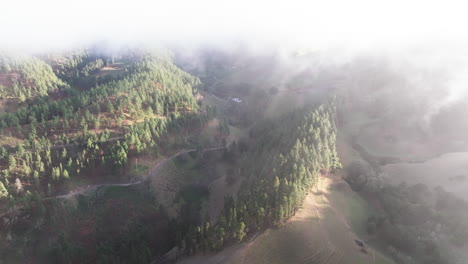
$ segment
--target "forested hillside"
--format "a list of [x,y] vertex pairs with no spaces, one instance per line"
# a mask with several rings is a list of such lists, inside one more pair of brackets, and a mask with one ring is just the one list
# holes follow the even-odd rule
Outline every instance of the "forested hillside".
[[250,130],[249,140],[232,144],[226,154],[227,159],[237,164],[238,168],[235,175],[241,175],[245,178],[236,199],[226,196],[223,212],[215,225],[210,225],[209,219],[205,219],[204,223],[190,228],[188,236],[181,242],[181,246],[186,246],[191,253],[222,248],[226,244],[236,241],[241,241],[249,234],[253,234],[262,229],[279,225],[293,215],[301,206],[306,194],[319,183],[321,176],[341,167],[336,151],[335,105],[331,103],[314,108],[309,107],[285,114],[279,118],[260,122]]
[[55,185],[79,174],[82,169],[91,165],[104,164],[124,166],[129,152],[138,153],[150,146],[157,148],[157,138],[167,130],[167,125],[180,119],[190,118],[197,110],[193,87],[199,83],[197,79],[179,70],[168,61],[149,56],[144,56],[133,64],[127,76],[86,90],[69,89],[58,99],[49,97],[20,107],[17,111],[0,116],[0,126],[3,136],[1,154],[2,181],[11,197],[22,196],[29,190],[51,195]]
[[[164,261],[168,251],[180,256],[219,250],[236,242],[243,241],[268,228],[283,225],[301,206],[305,196],[319,184],[321,178],[341,167],[336,150],[336,101],[304,104],[300,107],[283,109],[274,115],[266,113],[272,100],[283,97],[276,92],[242,84],[220,97],[209,93],[221,87],[201,83],[199,79],[179,69],[167,54],[132,49],[111,53],[88,49],[62,53],[23,57],[20,64],[10,57],[3,58],[0,75],[4,91],[13,93],[2,93],[0,122],[0,205],[2,222],[0,230],[2,235],[0,256],[7,261],[20,263],[35,258],[38,262],[73,263],[93,262],[106,263],[146,263],[156,260]],[[216,183],[220,189],[230,190],[225,194],[211,188]],[[213,199],[225,202],[216,207],[211,204]],[[224,76],[232,74],[226,65]],[[232,95],[242,97],[236,101],[231,100]],[[144,165],[138,165],[139,158]]]
[[[173,64],[168,56],[141,51],[137,51],[123,55],[107,57],[86,50],[67,54],[15,57],[2,56],[0,71],[1,82],[0,147],[0,205],[2,221],[1,228],[1,259],[23,262],[22,251],[40,258],[69,262],[78,260],[75,250],[61,248],[54,254],[55,242],[63,244],[73,234],[63,227],[70,221],[71,211],[53,200],[55,195],[68,191],[68,186],[71,181],[86,183],[86,179],[96,174],[103,173],[126,176],[130,157],[137,156],[143,152],[157,155],[162,152],[161,145],[169,146],[167,142],[162,142],[161,138],[166,137],[168,129],[175,132],[186,125],[202,123],[201,116],[195,95],[200,81]],[[142,202],[147,205],[141,210],[150,210],[154,213],[139,211],[128,202],[131,209],[145,216],[164,220],[166,224],[158,227],[167,230],[168,221],[163,212],[159,212],[150,199]],[[53,232],[47,240],[51,245],[37,243],[46,232]],[[97,207],[93,202],[87,215],[91,218]],[[155,251],[160,255],[167,248],[163,246]],[[105,259],[105,247],[97,254]],[[56,225],[62,226],[61,235],[55,231]],[[42,248],[43,253],[31,253]],[[152,257],[146,254],[146,261]],[[82,221],[75,226],[83,226]]]
[[0,90],[2,99],[8,97],[17,99],[21,102],[40,96],[46,96],[70,86],[67,83],[57,77],[53,71],[51,66],[36,57],[16,57],[0,54]]

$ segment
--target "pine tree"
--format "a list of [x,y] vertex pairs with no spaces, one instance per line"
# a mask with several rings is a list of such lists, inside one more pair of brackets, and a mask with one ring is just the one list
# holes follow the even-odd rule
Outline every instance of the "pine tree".
[[70,176],[67,170],[65,169],[64,169],[62,174],[64,179],[66,179],[66,180],[70,178]]
[[0,181],[0,198],[4,198],[8,197],[8,191],[5,187],[3,183],[3,182]]
[[240,222],[237,224],[236,231],[236,235],[235,235],[237,240],[240,241],[242,241],[246,234],[245,232],[245,228],[246,226],[244,222]]
[[33,177],[36,183],[39,183],[39,172],[35,170],[33,172]]
[[8,159],[9,169],[10,170],[11,170],[15,169],[17,165],[16,160],[14,156],[10,155]]
[[2,146],[0,146],[0,159],[2,159],[6,157],[7,156],[7,152],[5,148]]
[[278,177],[279,176],[275,176],[273,183],[273,187],[276,192],[277,192],[280,185],[280,181]]

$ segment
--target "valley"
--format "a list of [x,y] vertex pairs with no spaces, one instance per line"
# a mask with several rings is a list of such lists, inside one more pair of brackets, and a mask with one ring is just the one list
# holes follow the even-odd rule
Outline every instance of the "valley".
[[0,264],[468,264],[468,35],[466,9],[462,4],[439,1],[131,1],[23,1],[3,1],[0,19],[0,206]]
[[[165,50],[124,52],[108,55],[85,50],[16,61],[6,56],[3,76],[7,94],[2,99],[0,164],[1,258],[10,263],[253,263],[349,264],[362,263],[456,263],[463,258],[462,250],[466,237],[463,210],[454,209],[467,207],[453,195],[464,198],[466,159],[466,151],[457,134],[443,134],[451,140],[436,140],[443,132],[416,124],[401,123],[396,117],[400,112],[387,112],[368,98],[348,95],[349,86],[367,83],[361,72],[338,67],[328,70],[307,62],[318,58],[311,55],[285,57],[274,54],[227,54],[204,50],[189,56],[183,52],[173,55]],[[39,69],[35,74],[26,73],[30,64]],[[12,65],[20,75],[11,80]],[[455,243],[460,248],[447,250]]]

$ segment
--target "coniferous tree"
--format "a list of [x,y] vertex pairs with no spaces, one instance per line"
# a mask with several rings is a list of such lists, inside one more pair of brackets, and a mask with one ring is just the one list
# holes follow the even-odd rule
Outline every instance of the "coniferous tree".
[[0,199],[3,198],[9,197],[8,196],[8,191],[5,187],[3,183],[3,182],[0,181]]

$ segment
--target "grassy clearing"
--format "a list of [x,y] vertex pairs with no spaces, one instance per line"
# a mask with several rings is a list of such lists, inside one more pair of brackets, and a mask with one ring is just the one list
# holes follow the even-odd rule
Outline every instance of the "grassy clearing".
[[[312,229],[317,228],[312,225],[308,226],[308,222],[304,222],[286,226],[270,231],[259,237],[257,241],[250,247],[244,259],[239,261],[238,263],[246,263],[259,264],[263,263],[267,264],[300,263],[309,256],[311,252],[319,248],[314,248],[313,244],[308,237],[303,234],[303,229]],[[312,221],[318,221],[318,219]]]
[[[229,104],[226,104],[226,100],[220,98],[214,95],[205,92],[201,92],[203,99],[203,104],[208,105],[215,106],[217,110],[216,111],[216,116],[218,117],[208,122],[208,123],[203,129],[200,135],[200,141],[207,145],[211,144],[212,145],[216,143],[216,138],[220,138],[219,130],[218,128],[220,120],[222,120],[226,118],[229,119],[229,117],[232,113],[227,112],[226,107]],[[229,134],[226,138],[226,143],[230,144],[234,141],[238,141],[239,139],[247,136],[248,128],[240,128],[229,123]]]
[[[218,127],[219,125],[219,121],[216,117],[215,119],[208,121],[208,122],[201,130],[199,134],[189,136],[188,140],[186,141],[193,142],[199,142],[197,143],[203,146],[215,146],[219,144],[219,140],[220,136]],[[198,144],[194,144],[195,146]]]
[[248,128],[243,128],[243,129],[230,125],[229,124],[229,129],[230,133],[226,141],[229,145],[230,144],[234,141],[239,141],[239,139],[244,138],[246,138],[248,135]]
[[365,225],[368,217],[374,212],[369,204],[353,191],[350,188],[345,182],[334,181],[333,187],[329,190],[326,196],[330,206],[324,208],[323,213],[323,227],[326,229],[330,239],[337,250],[343,252],[346,257],[341,263],[376,263],[389,264],[394,262],[382,254],[371,244],[367,245],[373,247],[369,254],[365,254],[359,251],[354,242],[354,239],[367,241],[369,237],[366,232]]
[[150,175],[149,179],[150,181],[150,189],[154,192],[157,199],[161,205],[168,209],[168,214],[172,217],[176,217],[178,213],[177,209],[173,205],[177,192],[180,187],[180,173],[177,167],[173,161],[169,161],[159,168],[157,175]]
[[[210,183],[209,188],[210,193],[209,200],[207,205],[210,219],[212,223],[216,222],[224,207],[224,197],[230,196],[236,199],[237,194],[242,183],[243,178],[239,178],[233,183],[229,184],[225,176],[221,176],[221,177],[215,180]],[[219,175],[226,175],[223,170]]]
[[155,159],[150,155],[146,156],[144,155],[138,158],[138,166],[135,158],[131,159],[128,166],[118,169],[114,169],[107,167],[98,167],[85,169],[78,177],[71,177],[66,183],[65,190],[75,190],[88,185],[111,183],[122,183],[127,182],[133,179],[140,179],[148,173],[149,169],[155,165],[159,159]]
[[134,167],[133,165],[128,173],[130,177],[139,177],[146,174],[148,171],[149,167],[145,165],[135,165]]
[[22,143],[26,140],[18,138],[14,133],[16,132],[11,129],[9,130],[4,129],[7,130],[3,132],[0,137],[0,145],[5,146],[9,146],[13,147],[17,145],[15,144],[19,144],[17,143],[24,144]]
[[[204,213],[212,203],[205,203],[208,197],[211,200],[210,184],[226,173],[225,165],[222,161],[222,152],[218,153],[215,151],[201,154],[194,152],[180,156],[172,160],[168,161],[158,169],[158,173],[149,177],[151,188],[155,194],[159,202],[168,209],[168,213],[173,217],[176,217],[186,202],[192,202],[196,205],[200,205]],[[222,202],[225,194],[223,192],[222,197],[217,196]]]
[[372,237],[367,234],[366,227],[366,223],[369,216],[374,215],[379,215],[379,210],[373,207],[365,200],[351,189],[347,183],[343,182],[332,185],[332,189],[327,196],[327,197],[334,209],[333,213],[337,216],[344,218],[344,221],[349,224],[353,232],[362,240],[366,241],[369,245],[375,249],[375,263],[393,263],[392,260],[380,252],[383,248],[385,246],[374,242]]
[[342,213],[345,218],[352,228],[354,232],[358,235],[363,238],[367,237],[367,233],[365,228],[368,217],[372,215],[372,210],[369,206],[365,200],[351,190],[342,182],[342,188],[337,188],[337,190],[330,192],[328,198],[333,205],[337,212]]
[[[204,105],[216,106],[216,118],[208,122],[208,123],[202,130],[198,138],[199,141],[204,145],[208,146],[212,146],[216,144],[219,144],[219,140],[224,136],[219,133],[219,122],[225,119],[229,119],[230,114],[233,114],[226,110],[226,100],[220,98],[214,95],[205,92],[201,92],[203,99],[202,101]],[[232,125],[229,125],[229,129],[230,133],[226,138],[226,142],[229,144],[238,139],[247,135],[247,129],[242,129]]]
[[204,178],[205,174],[201,168],[199,166],[199,161],[195,158],[189,155],[184,155],[174,159],[174,164],[177,168],[179,177],[179,179],[186,183],[194,182],[202,180]]
[[77,177],[72,177],[67,181],[63,187],[64,190],[75,190],[88,185],[100,184],[112,182],[113,183],[123,182],[128,179],[126,175],[121,173],[118,171],[113,172],[107,168],[97,168],[93,169],[89,168]]
[[[11,112],[15,112],[19,109],[21,105],[20,103],[17,99],[13,98],[5,98],[5,97],[2,99],[0,99],[0,115],[2,115],[5,113]],[[0,91],[1,93],[1,89]]]
[[212,94],[201,91],[202,92],[200,92],[203,97],[203,99],[202,101],[203,105],[207,105],[216,106],[218,116],[225,111],[224,110],[224,109],[226,105],[226,100],[220,98]]
[[98,73],[97,72],[97,76],[104,76],[108,75],[115,76],[119,76],[120,74],[124,74],[131,65],[131,64],[126,63],[122,62],[116,62],[118,63],[110,64],[100,69]]

